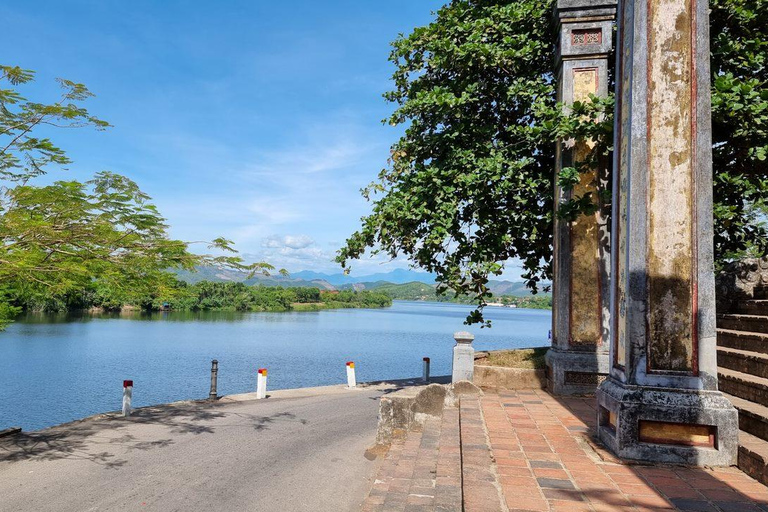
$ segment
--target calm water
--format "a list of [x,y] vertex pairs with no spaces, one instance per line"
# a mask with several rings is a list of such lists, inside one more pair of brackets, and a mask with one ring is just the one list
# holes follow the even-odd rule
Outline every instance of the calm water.
[[[134,406],[207,397],[210,381],[210,360],[219,359],[219,395],[255,391],[256,369],[268,367],[268,389],[280,389],[345,383],[345,361],[355,360],[358,382],[420,376],[423,356],[431,357],[433,375],[450,374],[453,332],[467,328],[461,324],[471,307],[452,304],[397,302],[390,308],[377,310],[354,309],[296,313],[167,312],[144,316],[29,316],[10,326],[0,337],[0,429],[15,426],[33,430],[120,408],[123,379],[134,379]],[[476,336],[476,350],[545,346],[552,316],[549,311],[501,308],[487,308],[487,316],[494,321],[491,329],[469,328]]]

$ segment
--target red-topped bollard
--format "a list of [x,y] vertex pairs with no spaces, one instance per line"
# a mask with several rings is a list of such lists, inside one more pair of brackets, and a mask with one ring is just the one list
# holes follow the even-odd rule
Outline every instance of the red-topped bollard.
[[430,358],[428,357],[424,357],[423,360],[423,374],[422,378],[423,382],[427,382],[429,381],[430,369]]
[[346,363],[347,380],[349,388],[355,388],[356,386],[355,366],[354,362],[350,361]]
[[262,399],[266,398],[267,376],[267,369],[265,368],[258,369],[256,399]]
[[123,416],[127,417],[131,414],[132,410],[132,398],[133,380],[123,380],[123,391],[122,412]]

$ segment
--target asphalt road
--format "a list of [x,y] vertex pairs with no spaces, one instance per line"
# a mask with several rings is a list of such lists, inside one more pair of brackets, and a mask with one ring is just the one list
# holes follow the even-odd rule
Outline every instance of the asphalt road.
[[97,417],[47,430],[0,439],[0,510],[17,512],[32,511],[332,511],[357,510],[369,487],[377,462],[364,457],[375,438],[379,397],[387,388],[317,391],[302,397],[300,392],[286,393],[283,398],[221,402],[214,404],[187,403],[139,410],[127,420],[113,416]]

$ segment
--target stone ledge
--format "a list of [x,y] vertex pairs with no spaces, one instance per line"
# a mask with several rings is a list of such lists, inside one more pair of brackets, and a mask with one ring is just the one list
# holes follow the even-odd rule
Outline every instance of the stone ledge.
[[381,397],[375,446],[388,446],[395,439],[404,437],[408,431],[420,430],[428,418],[441,417],[445,407],[455,407],[457,402],[456,398],[463,395],[482,394],[481,390],[475,385],[468,381],[461,381],[454,384],[440,384],[434,383],[424,386],[407,387],[385,395]]
[[475,385],[481,388],[498,389],[545,389],[547,385],[546,369],[535,369],[511,368],[477,364],[477,361],[474,366],[474,377],[473,381]]
[[22,429],[19,427],[11,427],[6,429],[0,430],[0,438],[5,437],[7,437],[21,433]]

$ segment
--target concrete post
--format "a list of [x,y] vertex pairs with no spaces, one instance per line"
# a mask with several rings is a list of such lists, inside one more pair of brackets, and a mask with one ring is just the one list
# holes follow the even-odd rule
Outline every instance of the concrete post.
[[131,414],[132,410],[132,398],[133,380],[124,380],[123,383],[122,416],[127,417]]
[[[593,394],[609,370],[608,356],[610,273],[609,212],[599,192],[609,187],[609,165],[603,165],[593,171],[581,174],[581,181],[568,193],[555,186],[555,209],[573,196],[582,196],[589,192],[599,208],[594,215],[578,217],[573,223],[555,218],[554,244],[553,315],[552,346],[547,355],[549,390],[558,395]],[[612,38],[616,9],[616,0],[558,0],[555,10],[558,35],[557,67],[558,71],[558,99],[565,105],[589,100],[589,95],[606,96],[608,92],[608,57],[612,49]],[[564,150],[562,143],[558,143],[556,173],[585,159],[589,151],[589,141],[580,140],[570,149]]]
[[267,368],[259,368],[257,376],[257,382],[256,399],[262,399],[266,398],[267,378]]
[[218,361],[214,359],[211,363],[211,379],[209,397],[210,400],[217,400],[217,381],[218,365]]
[[453,350],[452,379],[453,383],[464,380],[473,381],[474,367],[474,349],[471,344],[475,337],[471,333],[462,331],[454,334],[456,344]]
[[736,464],[738,427],[737,412],[717,387],[713,236],[708,2],[704,0],[623,0],[619,15],[612,236],[615,256],[612,267],[610,377],[598,387],[598,436],[619,457],[655,462],[686,463],[696,465],[731,465]]
[[430,358],[428,357],[424,357],[423,360],[423,372],[422,381],[425,382],[429,382],[430,370]]
[[354,362],[350,361],[346,363],[346,369],[348,385],[348,388],[356,388],[356,381],[355,366]]

